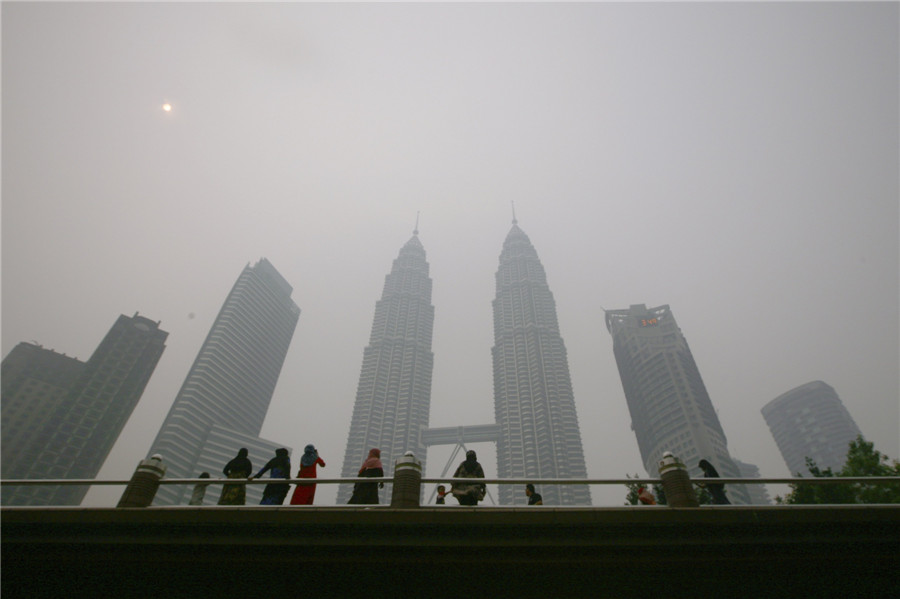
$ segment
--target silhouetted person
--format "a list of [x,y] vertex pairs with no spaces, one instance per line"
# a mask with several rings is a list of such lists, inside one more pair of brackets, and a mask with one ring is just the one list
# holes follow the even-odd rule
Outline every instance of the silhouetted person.
[[[297,478],[317,478],[316,467],[319,465],[325,468],[325,462],[320,458],[316,449],[313,444],[309,444],[304,448],[304,453],[300,461],[300,468],[298,472]],[[316,487],[315,483],[308,485],[297,485],[290,501],[290,505],[311,505],[313,504]]]
[[[197,483],[194,487],[191,499],[190,498],[189,505],[199,506],[203,505],[206,489],[209,483]],[[210,474],[207,472],[202,472],[198,477],[206,479],[210,478]]]
[[437,493],[436,504],[441,504],[441,505],[445,504],[445,498],[447,494],[445,485],[438,485],[437,489]]
[[[379,504],[378,488],[383,487],[383,483],[376,483],[355,483],[353,493],[348,503],[351,504]],[[379,478],[384,476],[383,466],[380,457],[380,449],[376,448],[372,448],[358,473],[358,477],[368,477]]]
[[[248,457],[249,451],[245,448],[241,448],[236,457],[227,463],[223,470],[224,475],[231,479],[244,479],[248,478],[252,472],[252,465]],[[219,505],[245,505],[246,490],[245,485],[229,485],[224,485],[222,493],[218,502]]]
[[[479,484],[452,483],[452,493],[457,499],[460,505],[474,506],[485,497],[486,487],[483,483]],[[484,472],[481,465],[477,461],[476,451],[469,449],[466,453],[466,460],[461,463],[454,474],[452,478],[485,478]]]
[[543,505],[542,496],[535,492],[535,488],[533,484],[530,483],[526,485],[525,493],[528,498],[528,505]]
[[[286,448],[280,448],[276,450],[276,456],[268,461],[265,466],[252,478],[260,478],[266,471],[271,471],[270,477],[273,478],[289,479],[291,466],[290,462],[289,453]],[[289,489],[289,484],[285,483],[270,483],[265,486],[260,505],[282,505]]]
[[[724,484],[718,484],[704,483],[712,498],[714,504],[730,504],[730,502],[725,495]],[[698,465],[704,473],[704,478],[719,478],[719,475],[715,468],[706,459],[701,459]]]

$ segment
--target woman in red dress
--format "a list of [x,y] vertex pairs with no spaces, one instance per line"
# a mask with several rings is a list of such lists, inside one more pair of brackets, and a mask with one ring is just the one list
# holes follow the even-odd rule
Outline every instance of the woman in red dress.
[[[320,465],[325,468],[325,463],[318,455],[316,448],[311,443],[305,447],[304,453],[300,461],[300,467],[297,478],[317,478],[316,466]],[[291,505],[312,505],[314,500],[316,485],[311,483],[310,485],[297,485],[290,502]]]

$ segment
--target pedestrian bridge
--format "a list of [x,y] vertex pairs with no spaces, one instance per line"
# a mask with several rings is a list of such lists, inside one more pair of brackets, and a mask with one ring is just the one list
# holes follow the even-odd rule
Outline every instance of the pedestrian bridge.
[[78,507],[2,508],[2,592],[4,597],[248,597],[359,596],[474,597],[481,599],[519,595],[547,597],[738,596],[862,596],[891,595],[900,582],[900,505],[798,506],[706,506],[695,508],[632,506],[615,508],[509,507],[466,507],[446,505],[399,509],[386,506],[351,506],[82,508]]

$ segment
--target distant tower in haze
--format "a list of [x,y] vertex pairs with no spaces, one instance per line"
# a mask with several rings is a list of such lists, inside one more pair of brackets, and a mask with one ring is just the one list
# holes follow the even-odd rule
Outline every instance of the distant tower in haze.
[[[254,265],[245,267],[225,301],[184,382],[148,454],[160,454],[167,465],[167,478],[195,478],[204,470],[216,476],[241,447],[247,447],[255,470],[261,467],[281,445],[258,438],[301,311],[291,299],[292,288],[268,260],[262,258]],[[159,488],[154,503],[160,505],[186,504],[192,490],[189,485],[164,485]],[[258,485],[247,486],[247,504],[258,502],[262,490]]]
[[[760,484],[741,485],[750,498],[751,505],[771,505],[772,502],[765,485]],[[736,458],[732,458],[739,471],[742,478],[761,478],[759,468],[755,465],[743,462]]]
[[[95,477],[136,405],[165,348],[167,333],[159,328],[159,324],[136,314],[132,317],[120,316],[86,363],[59,355],[31,344],[19,344],[3,362],[3,479],[49,478],[90,479]],[[89,487],[72,486],[24,486],[5,488],[2,495],[3,505],[79,505]]]
[[[0,462],[2,466],[2,478],[10,479],[13,466],[21,460],[34,461],[45,443],[33,443],[36,431],[42,430],[51,415],[63,404],[69,389],[84,368],[85,363],[36,344],[23,342],[15,346],[4,359],[0,368],[0,395],[2,403],[0,410]],[[4,495],[11,491],[11,487],[3,490]]]
[[[370,448],[380,448],[386,476],[391,476],[394,462],[407,451],[412,451],[425,467],[426,449],[422,439],[422,431],[428,427],[433,364],[432,341],[434,309],[431,303],[432,284],[425,252],[415,229],[412,237],[401,249],[385,281],[382,297],[376,302],[374,320],[368,345],[365,349],[342,470],[341,477],[355,477]],[[352,485],[340,485],[337,504],[346,504],[352,493]]]
[[840,470],[845,463],[850,443],[862,433],[832,387],[821,381],[814,381],[795,388],[779,396],[762,408],[762,414],[792,475],[801,474],[806,476],[810,474],[805,462],[806,457],[812,458],[820,469],[831,468],[835,471]]
[[[495,417],[500,430],[497,446],[498,478],[587,478],[586,467],[565,347],[558,325],[555,302],[547,283],[545,271],[531,242],[513,217],[513,225],[504,242],[496,275],[496,297],[493,302],[494,330],[493,364]],[[590,490],[586,485],[545,486],[539,489],[545,505],[591,505]],[[526,501],[520,487],[514,485],[500,485],[499,490],[500,504],[509,505]]]
[[[650,476],[657,476],[657,464],[664,452],[670,451],[686,463],[694,477],[703,477],[697,463],[704,458],[713,465],[722,477],[741,478],[740,472],[730,456],[725,435],[686,340],[667,305],[649,309],[642,303],[625,310],[606,311],[606,325],[613,339],[613,347],[624,391],[645,469]],[[732,503],[750,503],[750,497],[741,486],[727,485],[726,490]]]

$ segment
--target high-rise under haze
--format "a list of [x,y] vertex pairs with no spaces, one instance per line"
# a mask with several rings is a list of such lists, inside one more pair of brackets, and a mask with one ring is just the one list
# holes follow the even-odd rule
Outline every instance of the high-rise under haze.
[[[693,476],[703,476],[697,464],[702,459],[709,461],[723,477],[741,478],[741,474],[728,451],[726,437],[687,342],[667,305],[648,309],[643,303],[624,310],[606,311],[606,325],[613,339],[613,348],[634,430],[646,472],[651,476],[657,476],[658,463],[665,451],[670,451],[688,466]],[[726,489],[732,503],[750,503],[750,497],[741,486],[729,485]]]
[[777,397],[762,408],[762,414],[792,475],[800,474],[806,476],[810,474],[805,462],[807,457],[812,459],[820,469],[832,468],[835,472],[842,468],[846,460],[850,442],[862,434],[833,387],[821,381],[812,381],[791,390]]
[[[301,312],[291,298],[292,288],[267,259],[263,258],[254,265],[245,267],[228,295],[181,388],[148,454],[160,454],[167,467],[167,478],[195,478],[204,470],[217,477],[226,462],[237,454],[239,448],[248,447],[253,465],[257,468],[273,457],[278,444],[259,439],[255,447],[246,442],[259,435]],[[162,485],[153,503],[160,505],[185,504],[192,489],[183,485]],[[247,489],[247,503],[258,500],[261,494],[260,486],[250,485]]]
[[[364,350],[363,359],[342,470],[341,477],[355,477],[369,450],[376,447],[380,449],[386,477],[391,476],[394,462],[407,451],[412,451],[425,467],[426,450],[421,433],[428,427],[433,366],[432,340],[434,311],[431,301],[432,283],[424,249],[415,230],[411,239],[402,247],[385,280],[381,299],[376,302],[374,319],[368,346]],[[348,501],[352,492],[352,485],[341,484],[336,501],[342,505]]]
[[[3,363],[3,479],[93,479],[97,474],[137,403],[164,350],[168,333],[159,328],[159,323],[135,314],[132,318],[121,314],[86,363],[28,344],[18,345]],[[88,490],[87,486],[26,486],[5,488],[2,495],[3,505],[79,505]]]
[[[500,432],[497,444],[498,476],[502,478],[545,478],[574,479],[587,477],[585,461],[565,346],[559,330],[555,302],[546,280],[546,274],[535,249],[514,218],[513,225],[504,242],[496,275],[496,297],[493,302],[494,345],[492,349],[495,415]],[[586,485],[544,485],[537,489],[546,505],[591,505],[590,490]],[[525,499],[520,487],[512,485],[499,485],[500,505],[524,503]]]
[[13,478],[10,474],[15,464],[22,459],[33,460],[41,448],[32,446],[35,434],[42,429],[48,419],[63,402],[69,389],[86,364],[76,358],[44,348],[39,344],[22,342],[16,345],[4,359],[0,368],[0,437],[0,471],[4,479]]
[[[746,485],[742,485],[750,499],[750,503],[754,505],[771,505],[772,501],[764,484],[750,484]],[[757,478],[761,478],[759,469],[756,465],[744,462],[736,458],[732,458],[742,477],[748,479]]]

